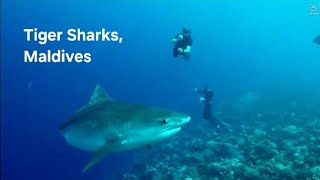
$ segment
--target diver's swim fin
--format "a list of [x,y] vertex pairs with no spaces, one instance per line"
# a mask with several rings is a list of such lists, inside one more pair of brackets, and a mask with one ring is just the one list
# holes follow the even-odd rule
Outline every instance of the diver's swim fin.
[[222,124],[226,126],[230,127],[232,126],[228,124],[221,121],[220,120],[220,124]]

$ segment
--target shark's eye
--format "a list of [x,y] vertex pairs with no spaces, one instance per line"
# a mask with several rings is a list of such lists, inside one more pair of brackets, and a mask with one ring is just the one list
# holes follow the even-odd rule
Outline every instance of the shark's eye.
[[163,124],[166,124],[167,122],[166,118],[165,120],[164,118],[162,121]]

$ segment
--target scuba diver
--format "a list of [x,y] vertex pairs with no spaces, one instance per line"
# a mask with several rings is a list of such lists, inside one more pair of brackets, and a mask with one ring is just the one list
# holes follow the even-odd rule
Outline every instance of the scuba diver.
[[315,43],[318,45],[320,45],[320,34],[314,38],[313,41]]
[[230,127],[230,125],[221,121],[218,120],[213,114],[212,107],[213,103],[212,102],[214,97],[214,93],[213,90],[208,87],[208,85],[204,85],[206,86],[202,89],[199,89],[195,88],[194,90],[203,96],[200,99],[200,101],[204,103],[203,113],[202,115],[203,119],[209,120],[209,121],[217,127],[216,132],[219,134],[221,132],[220,127],[220,125],[224,125]]
[[190,52],[192,47],[193,41],[191,35],[191,28],[188,26],[184,26],[182,30],[182,33],[177,34],[173,40],[172,38],[172,43],[176,45],[174,46],[173,51],[173,57],[175,58],[179,56],[179,55],[183,55],[185,59],[185,60],[189,60],[190,56]]
[[207,84],[203,89],[199,89],[195,88],[195,91],[202,95],[202,98],[201,96],[200,101],[204,103],[204,107],[202,117],[204,118],[202,119],[211,120],[209,121],[215,120],[214,116],[212,114],[212,102],[214,95],[214,94],[213,90],[209,89]]

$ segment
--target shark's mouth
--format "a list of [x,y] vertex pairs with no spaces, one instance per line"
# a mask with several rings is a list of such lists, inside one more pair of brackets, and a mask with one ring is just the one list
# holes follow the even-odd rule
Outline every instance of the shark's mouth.
[[190,115],[189,117],[183,119],[183,120],[180,124],[180,126],[184,125],[190,121],[191,119]]
[[160,133],[161,136],[165,137],[173,135],[177,133],[181,130],[181,127],[177,127],[175,128],[169,128],[165,129],[162,131]]

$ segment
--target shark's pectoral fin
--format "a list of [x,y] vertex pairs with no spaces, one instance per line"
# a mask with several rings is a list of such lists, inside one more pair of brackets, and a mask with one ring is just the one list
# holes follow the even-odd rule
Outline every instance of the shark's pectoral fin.
[[97,151],[96,152],[89,161],[86,165],[82,171],[82,173],[86,171],[96,164],[102,160],[107,156],[110,151],[110,149],[113,149],[119,147],[121,145],[126,143],[127,142],[123,141],[117,136],[118,137],[111,138],[107,140],[106,141],[104,145]]
[[110,152],[108,146],[110,145],[106,143],[106,144],[97,151],[89,161],[86,165],[82,171],[82,173],[83,173],[99,162],[105,158],[109,152]]

